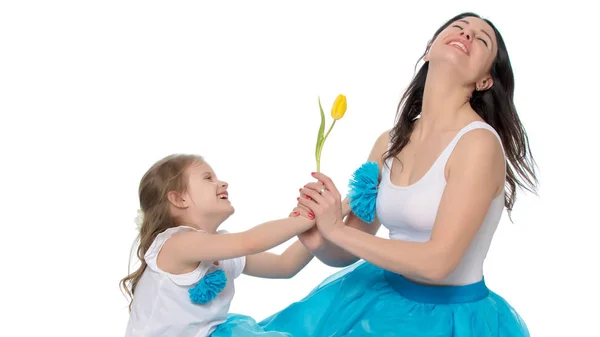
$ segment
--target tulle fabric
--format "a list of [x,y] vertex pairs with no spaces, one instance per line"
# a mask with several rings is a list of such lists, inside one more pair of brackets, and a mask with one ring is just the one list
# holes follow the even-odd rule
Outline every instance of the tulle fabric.
[[504,299],[487,288],[484,281],[465,286],[426,286],[414,283],[398,275],[389,273],[369,263],[361,262],[344,269],[325,280],[303,299],[293,304],[258,323],[250,317],[241,315],[230,315],[228,321],[221,325],[211,336],[218,337],[270,337],[339,336],[422,337],[530,337],[525,323],[518,314]]

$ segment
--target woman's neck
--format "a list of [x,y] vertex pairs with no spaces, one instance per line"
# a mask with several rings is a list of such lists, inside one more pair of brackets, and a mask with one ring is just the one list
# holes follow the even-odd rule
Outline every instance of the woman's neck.
[[444,130],[455,128],[457,123],[461,120],[460,116],[465,114],[468,111],[472,111],[469,102],[473,88],[467,86],[461,85],[455,72],[450,69],[446,70],[440,69],[432,69],[430,66],[425,83],[421,115],[416,132],[419,138],[423,138],[433,133]]

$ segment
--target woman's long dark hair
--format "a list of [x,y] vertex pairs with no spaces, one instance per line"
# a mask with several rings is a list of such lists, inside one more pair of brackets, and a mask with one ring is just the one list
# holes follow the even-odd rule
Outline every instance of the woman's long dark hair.
[[[510,216],[516,197],[516,187],[518,186],[533,193],[537,192],[537,179],[535,173],[535,162],[531,154],[527,135],[517,113],[513,99],[514,91],[514,75],[505,44],[501,35],[494,25],[489,20],[483,19],[492,27],[496,36],[498,47],[498,53],[491,67],[491,75],[493,79],[493,85],[490,89],[483,91],[474,91],[470,100],[471,106],[483,120],[494,128],[500,136],[508,160],[506,181],[505,206]],[[384,160],[395,157],[408,143],[414,127],[414,121],[421,112],[423,100],[423,95],[429,63],[425,62],[413,79],[403,96],[398,106],[397,117],[397,122],[392,130],[390,140],[392,144],[388,151],[384,154]],[[431,44],[439,34],[453,22],[466,17],[482,18],[478,15],[473,13],[463,13],[451,19],[437,30],[430,42]]]

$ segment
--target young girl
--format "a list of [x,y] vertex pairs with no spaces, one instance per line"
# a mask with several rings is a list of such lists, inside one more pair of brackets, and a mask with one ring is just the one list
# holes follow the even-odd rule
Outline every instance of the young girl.
[[139,189],[139,196],[143,219],[140,230],[140,244],[136,254],[141,261],[140,268],[123,279],[120,284],[132,300],[130,304],[130,316],[125,337],[182,336],[207,336],[220,324],[226,321],[231,300],[234,294],[234,279],[242,273],[253,276],[268,278],[290,278],[306,266],[313,257],[299,242],[294,243],[281,256],[264,252],[308,230],[315,225],[313,213],[308,215],[309,219],[301,217],[291,217],[262,224],[242,233],[230,234],[217,228],[235,211],[228,199],[227,183],[219,180],[211,168],[200,156],[188,155],[171,155],[154,164],[142,178]]

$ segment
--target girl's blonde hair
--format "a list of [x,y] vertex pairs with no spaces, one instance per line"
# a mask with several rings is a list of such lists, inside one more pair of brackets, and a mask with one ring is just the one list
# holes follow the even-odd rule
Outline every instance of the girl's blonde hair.
[[143,214],[143,220],[138,238],[139,244],[137,251],[137,257],[141,263],[139,268],[125,277],[120,282],[121,289],[130,299],[129,309],[131,310],[135,289],[147,266],[144,258],[145,254],[159,233],[169,228],[177,226],[170,213],[169,208],[168,192],[173,191],[180,193],[186,193],[188,186],[186,171],[192,164],[200,164],[204,162],[203,157],[196,155],[175,154],[166,157],[157,162],[145,173],[140,182],[139,189],[139,199],[141,210]]

